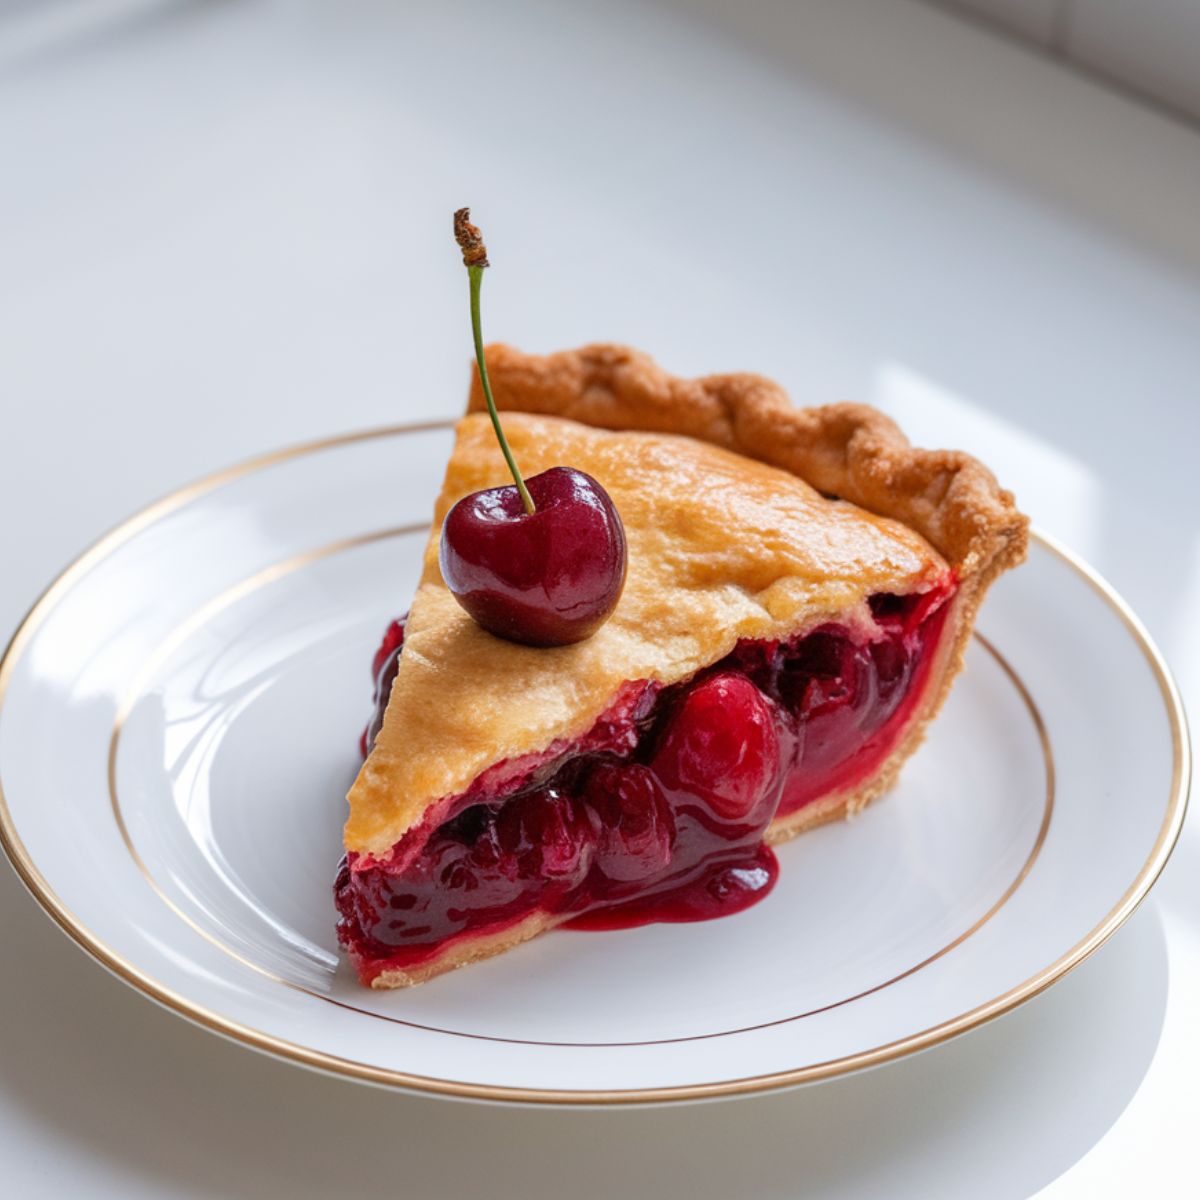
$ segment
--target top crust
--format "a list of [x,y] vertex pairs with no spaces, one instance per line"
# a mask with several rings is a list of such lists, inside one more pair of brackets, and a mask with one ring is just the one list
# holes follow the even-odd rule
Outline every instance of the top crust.
[[[985,581],[1025,558],[1029,522],[985,465],[963,452],[915,449],[891,419],[869,406],[846,403],[803,409],[794,407],[783,388],[763,376],[741,373],[685,379],[670,375],[645,354],[620,345],[596,344],[543,356],[527,354],[500,343],[487,348],[486,357],[495,399],[499,408],[561,416],[602,428],[683,433],[787,470],[818,490],[914,528],[954,567],[961,581],[982,576]],[[473,372],[469,408],[474,411],[485,407],[477,372]]]
[[356,853],[384,855],[415,825],[426,826],[442,800],[461,795],[482,772],[584,735],[632,680],[672,685],[730,653],[741,638],[782,639],[829,619],[871,624],[866,598],[879,591],[904,593],[933,586],[948,573],[947,565],[914,530],[850,504],[828,500],[795,475],[695,439],[641,431],[603,431],[560,417],[512,412],[504,425],[517,460],[530,476],[565,463],[592,475],[607,489],[623,519],[629,552],[625,587],[613,615],[593,636],[575,645],[538,649],[497,638],[476,625],[446,588],[439,567],[440,529],[450,506],[466,494],[508,481],[508,472],[486,415],[475,412],[461,420],[446,474],[382,729],[351,791],[345,846]]
[[[627,679],[677,680],[728,652],[738,637],[777,637],[835,613],[848,614],[874,590],[920,590],[951,566],[958,585],[934,690],[895,761],[907,756],[943,700],[962,659],[978,607],[990,582],[1027,553],[1028,520],[982,464],[962,452],[915,450],[889,418],[865,405],[843,404],[797,410],[779,386],[761,376],[739,373],[685,381],[667,374],[643,353],[602,344],[540,357],[495,344],[486,353],[497,405],[531,415],[506,422],[507,433],[527,474],[567,462],[597,476],[617,501],[630,543],[630,574],[616,614],[588,643],[547,651],[505,643],[477,628],[447,592],[436,562],[440,525],[450,505],[467,492],[509,480],[485,417],[463,419],[437,510],[400,667],[380,736],[351,791],[345,846],[358,854],[381,855],[448,797],[497,760],[539,751],[587,730]],[[485,408],[478,377],[473,373],[470,410]],[[519,713],[494,702],[497,695],[522,695]],[[574,422],[619,432],[590,438]],[[681,562],[713,577],[679,578]],[[811,490],[854,506],[825,503]]]

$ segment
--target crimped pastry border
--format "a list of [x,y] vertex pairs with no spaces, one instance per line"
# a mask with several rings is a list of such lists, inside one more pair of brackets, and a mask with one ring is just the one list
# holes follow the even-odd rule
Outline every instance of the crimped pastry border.
[[[781,386],[762,376],[743,372],[690,379],[670,375],[644,353],[621,345],[597,344],[546,355],[530,355],[501,343],[487,347],[486,357],[495,400],[500,408],[564,417],[602,428],[687,434],[792,472],[821,492],[847,500],[873,513],[896,519],[916,530],[957,569],[960,579],[986,571],[999,559],[1002,570],[1024,559],[1028,542],[1028,521],[985,465],[961,451],[915,449],[890,418],[867,405],[842,403],[810,408],[795,408]],[[485,408],[477,371],[472,372],[469,410]]]

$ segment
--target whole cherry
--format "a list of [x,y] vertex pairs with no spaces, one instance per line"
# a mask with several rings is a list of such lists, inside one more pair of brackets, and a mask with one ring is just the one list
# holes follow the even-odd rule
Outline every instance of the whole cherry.
[[777,795],[781,761],[781,743],[767,697],[746,677],[733,672],[719,672],[702,681],[687,691],[666,725],[649,767],[669,794],[692,797],[702,802],[715,819],[734,824],[753,822],[763,802]]
[[489,265],[483,239],[464,208],[454,214],[454,230],[469,275],[472,325],[479,374],[490,417],[514,483],[463,496],[449,511],[442,528],[439,558],[443,579],[455,598],[480,626],[501,638],[536,646],[564,646],[590,637],[611,616],[624,586],[628,550],[622,522],[610,496],[596,479],[571,467],[555,467],[524,481],[505,437],[494,401],[484,355],[479,303],[483,269]]
[[470,494],[456,503],[445,518],[440,547],[440,564],[444,580],[461,605],[485,630],[510,640],[543,647],[579,642],[594,633],[612,612],[622,591],[626,568],[626,543],[622,523],[606,490],[588,474],[568,467],[554,467],[526,481],[536,509],[527,513],[516,486],[507,485]]

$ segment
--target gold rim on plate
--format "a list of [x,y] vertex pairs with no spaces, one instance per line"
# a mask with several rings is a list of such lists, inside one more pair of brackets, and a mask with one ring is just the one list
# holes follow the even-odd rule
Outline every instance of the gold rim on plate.
[[[712,1083],[640,1089],[572,1090],[478,1085],[411,1074],[335,1056],[281,1039],[230,1020],[195,1003],[152,978],[100,941],[56,895],[21,841],[0,786],[0,844],[29,892],[68,936],[116,976],[179,1015],[226,1038],[317,1070],[378,1084],[455,1097],[532,1104],[573,1105],[642,1104],[743,1095],[823,1080],[889,1062],[941,1043],[1006,1013],[1046,989],[1099,948],[1135,910],[1162,872],[1178,837],[1186,810],[1191,774],[1190,747],[1183,704],[1163,657],[1130,607],[1095,570],[1049,535],[1034,530],[1033,539],[1076,572],[1108,603],[1135,639],[1159,685],[1170,728],[1173,754],[1171,789],[1163,822],[1146,862],[1108,915],[1069,951],[1030,978],[989,1001],[936,1026],[854,1055],[772,1073]],[[0,709],[19,655],[57,602],[90,569],[141,530],[200,496],[241,477],[295,458],[367,440],[451,428],[454,421],[432,421],[380,428],[301,444],[263,455],[205,477],[163,497],[112,529],[70,564],[43,592],[16,630],[0,661]]]

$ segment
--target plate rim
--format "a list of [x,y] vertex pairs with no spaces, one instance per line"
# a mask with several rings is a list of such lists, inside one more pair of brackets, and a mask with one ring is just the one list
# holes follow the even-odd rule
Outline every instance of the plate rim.
[[[1172,788],[1163,820],[1147,860],[1112,909],[1088,934],[1052,963],[998,996],[939,1024],[877,1047],[827,1061],[754,1076],[703,1083],[632,1089],[551,1089],[468,1083],[414,1074],[344,1058],[269,1034],[216,1013],[166,986],[107,946],[56,894],[19,837],[0,782],[0,846],[30,895],[70,939],[111,973],[148,998],[190,1022],[250,1048],[323,1072],[381,1086],[463,1099],[542,1105],[631,1105],[700,1100],[757,1093],[822,1081],[896,1060],[943,1043],[1012,1010],[1042,992],[1089,957],[1128,919],[1153,887],[1175,847],[1186,813],[1191,783],[1191,747],[1181,695],[1162,654],[1131,607],[1101,574],[1050,534],[1034,528],[1031,539],[1073,569],[1118,615],[1147,661],[1159,687],[1172,737]],[[276,449],[203,476],[160,497],[104,533],[54,577],[21,620],[0,657],[0,715],[19,655],[57,602],[81,576],[146,527],[198,497],[239,478],[295,458],[372,439],[452,429],[456,419],[440,419],[390,425],[303,442]]]

